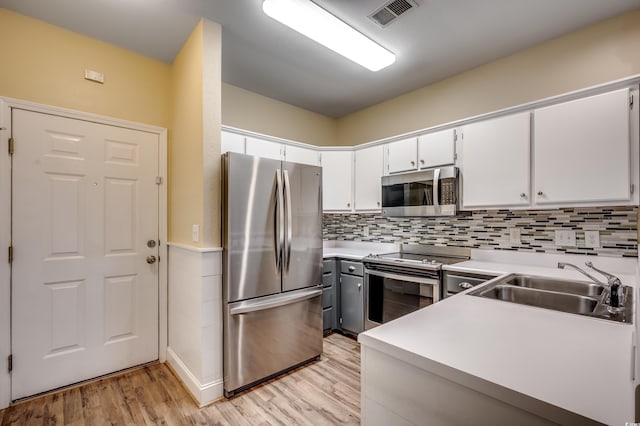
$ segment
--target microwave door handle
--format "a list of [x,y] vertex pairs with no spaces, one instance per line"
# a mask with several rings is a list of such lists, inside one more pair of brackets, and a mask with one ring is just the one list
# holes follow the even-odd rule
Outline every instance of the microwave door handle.
[[439,206],[439,192],[440,168],[436,168],[435,170],[434,168],[433,189],[433,205],[435,206]]

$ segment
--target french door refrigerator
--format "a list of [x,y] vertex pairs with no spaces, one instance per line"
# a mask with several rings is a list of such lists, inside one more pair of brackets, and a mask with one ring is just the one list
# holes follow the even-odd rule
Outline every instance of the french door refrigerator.
[[230,152],[222,155],[223,199],[222,219],[223,259],[224,346],[223,350],[224,392],[227,397],[280,373],[319,357],[323,350],[322,311],[322,171],[320,167],[293,163]]

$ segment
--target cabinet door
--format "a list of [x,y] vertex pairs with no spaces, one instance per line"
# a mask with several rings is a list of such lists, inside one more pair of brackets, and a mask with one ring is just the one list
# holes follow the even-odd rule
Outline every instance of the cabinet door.
[[527,112],[471,124],[464,127],[461,151],[462,199],[463,209],[481,207],[529,205],[530,200],[530,114]]
[[278,160],[283,160],[283,145],[279,143],[274,142],[256,138],[246,137],[246,154],[258,156],[264,158],[268,158]]
[[341,276],[341,307],[342,329],[348,331],[355,333],[363,332],[364,327],[364,313],[363,309],[364,303],[363,278],[358,276],[343,274]]
[[321,157],[320,152],[313,149],[306,148],[290,145],[285,145],[285,155],[286,161],[292,162],[312,165],[319,166],[321,165]]
[[221,131],[221,154],[227,152],[235,152],[245,154],[245,137],[242,135],[225,131]]
[[323,151],[321,156],[322,160],[323,178],[323,210],[328,210],[332,211],[339,210],[352,210],[352,175],[353,155],[352,151]]
[[388,144],[388,156],[387,160],[389,174],[417,170],[417,137],[407,139],[394,142]]
[[617,91],[535,110],[535,155],[535,199],[537,204],[569,202],[626,201],[630,199],[630,149],[629,126],[629,96],[628,89]]
[[418,137],[418,167],[425,168],[446,165],[450,165],[454,164],[455,158],[455,139],[454,128],[433,133],[422,135]]
[[373,210],[381,208],[381,177],[383,173],[383,145],[376,146],[355,150],[355,210]]

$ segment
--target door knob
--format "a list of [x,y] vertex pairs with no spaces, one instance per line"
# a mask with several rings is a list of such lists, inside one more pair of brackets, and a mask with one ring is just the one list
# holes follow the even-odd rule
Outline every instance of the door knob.
[[151,255],[146,258],[146,262],[149,264],[153,264],[155,263],[157,259],[156,256]]
[[150,248],[154,248],[156,245],[156,241],[152,239],[153,240],[148,240],[147,242],[147,246]]

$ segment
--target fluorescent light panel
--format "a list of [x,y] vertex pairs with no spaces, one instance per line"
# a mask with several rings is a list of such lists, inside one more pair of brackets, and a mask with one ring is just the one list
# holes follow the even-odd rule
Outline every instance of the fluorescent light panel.
[[263,0],[263,11],[269,16],[296,31],[372,71],[377,71],[386,67],[395,62],[395,55],[362,34],[322,8],[307,0]]

